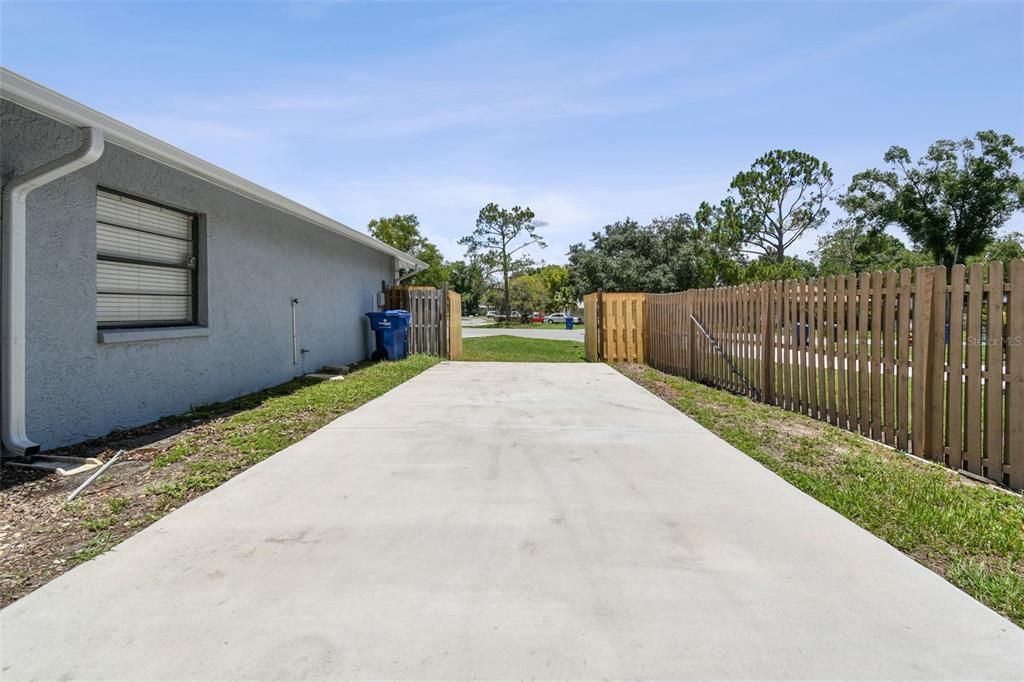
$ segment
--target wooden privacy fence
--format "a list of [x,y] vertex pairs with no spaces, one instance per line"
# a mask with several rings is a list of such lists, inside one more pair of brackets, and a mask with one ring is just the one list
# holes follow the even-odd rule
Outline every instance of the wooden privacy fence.
[[[1024,489],[1024,259],[1011,263],[1007,273],[999,262],[947,269],[939,267],[787,281],[663,294],[602,294],[643,301],[642,339],[635,344],[651,366],[810,416],[917,455],[1019,489]],[[586,348],[590,359],[643,361],[620,352],[621,345],[604,352],[597,327],[603,323],[606,337],[621,338],[622,317],[597,317],[593,326],[588,308]],[[587,296],[597,313],[597,294]]]
[[645,362],[645,293],[608,293],[598,292],[584,296],[585,353],[588,360],[595,361],[599,359],[614,362]]
[[413,354],[426,354],[457,360],[462,354],[461,321],[461,298],[459,294],[448,290],[446,286],[442,288],[411,286],[398,286],[387,289],[385,293],[386,308],[391,309],[400,309],[408,311],[411,315],[408,337],[408,353]]

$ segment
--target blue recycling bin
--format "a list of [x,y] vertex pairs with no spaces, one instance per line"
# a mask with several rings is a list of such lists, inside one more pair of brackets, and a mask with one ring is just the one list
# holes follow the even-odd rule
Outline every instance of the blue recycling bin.
[[387,311],[365,313],[376,336],[376,349],[371,356],[373,360],[399,360],[407,357],[407,336],[411,314],[404,310],[385,310]]
[[567,316],[565,319],[565,328],[568,330],[572,330],[574,327],[574,320],[573,316]]
[[804,322],[802,326],[798,323],[795,326],[795,340],[797,345],[803,344],[804,345],[809,345],[810,337],[810,326],[808,322]]

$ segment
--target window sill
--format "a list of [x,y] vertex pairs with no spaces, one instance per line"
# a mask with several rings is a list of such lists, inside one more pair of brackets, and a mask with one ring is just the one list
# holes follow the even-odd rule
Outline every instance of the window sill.
[[210,332],[209,328],[205,326],[188,326],[186,327],[165,327],[122,329],[106,329],[98,331],[98,343],[103,344],[127,343],[199,337],[208,337]]

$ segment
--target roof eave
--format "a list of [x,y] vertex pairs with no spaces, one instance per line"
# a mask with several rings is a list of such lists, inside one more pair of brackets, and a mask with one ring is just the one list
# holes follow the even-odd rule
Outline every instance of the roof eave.
[[257,184],[243,178],[82,104],[0,66],[0,97],[48,117],[76,127],[93,127],[102,131],[106,141],[240,195],[336,233],[383,253],[393,256],[401,262],[422,269],[427,267],[426,263],[404,252]]

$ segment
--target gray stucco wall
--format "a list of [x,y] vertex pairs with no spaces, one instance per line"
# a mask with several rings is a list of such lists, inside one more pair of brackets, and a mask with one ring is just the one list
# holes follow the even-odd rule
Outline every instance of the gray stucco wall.
[[[375,294],[392,275],[392,257],[108,143],[99,162],[31,193],[27,209],[27,435],[47,449],[83,440],[270,386],[330,363],[347,363],[366,358],[370,342],[364,312],[373,309]],[[204,289],[207,336],[104,345],[98,341],[95,308],[96,235],[95,208],[97,185],[200,213],[206,236],[200,243],[200,297]],[[2,100],[0,110],[0,172],[5,180],[78,147],[80,132]],[[291,299],[299,298],[299,345],[309,350],[300,366],[292,363]]]

